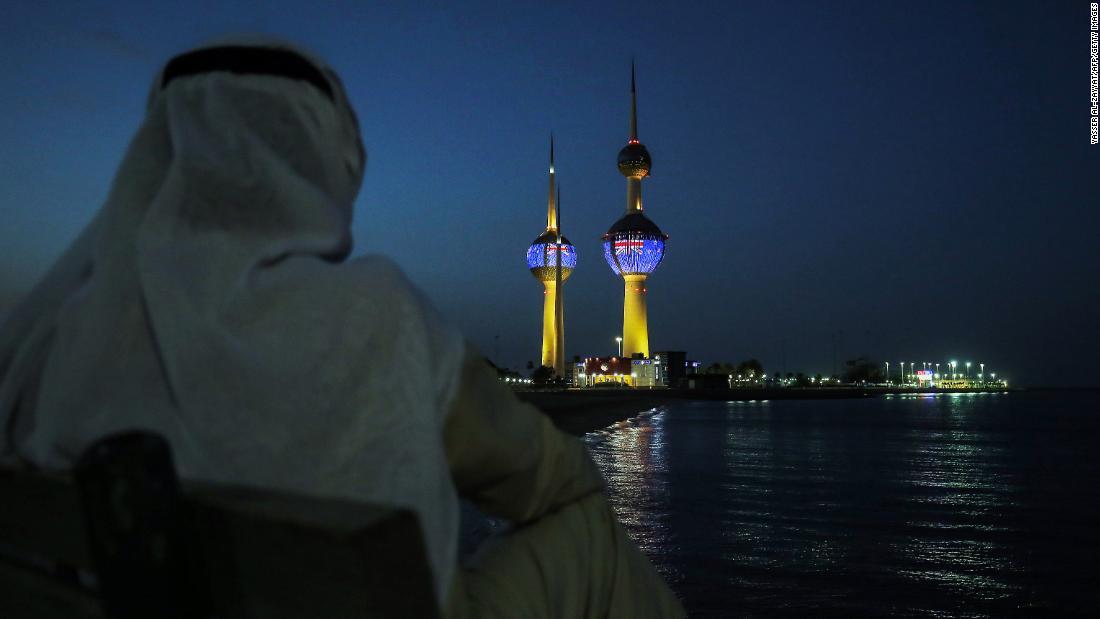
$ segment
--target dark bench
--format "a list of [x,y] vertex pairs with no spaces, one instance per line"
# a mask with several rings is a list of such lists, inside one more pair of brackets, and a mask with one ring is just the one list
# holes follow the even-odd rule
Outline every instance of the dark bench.
[[216,617],[439,617],[417,517],[407,511],[353,502],[298,496],[272,491],[176,481],[166,443],[153,434],[131,433],[103,440],[90,447],[71,475],[0,468],[0,616],[4,619],[43,618]]

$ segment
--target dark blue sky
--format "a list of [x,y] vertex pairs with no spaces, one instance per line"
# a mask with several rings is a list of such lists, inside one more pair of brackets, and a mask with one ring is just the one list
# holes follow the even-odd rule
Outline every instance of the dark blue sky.
[[0,207],[3,213],[0,312],[34,281],[99,207],[124,148],[141,119],[149,79],[170,55],[224,33],[259,32],[284,36],[319,51],[341,73],[360,118],[370,161],[354,224],[358,252],[387,253],[486,352],[514,368],[539,357],[542,294],[524,264],[525,249],[545,225],[547,135],[556,132],[564,231],[578,247],[580,266],[565,288],[567,354],[611,354],[622,320],[622,286],[602,260],[598,237],[624,211],[625,187],[614,157],[627,138],[630,57],[638,63],[640,136],[654,157],[654,168],[642,191],[647,214],[671,235],[668,254],[649,284],[651,348],[680,349],[705,362],[759,357],[770,370],[831,373],[835,340],[838,362],[862,353],[891,362],[971,360],[1026,384],[1100,384],[1100,337],[1096,326],[1100,147],[1088,145],[1088,3],[718,2],[671,8],[671,3],[472,3],[384,7],[355,2],[319,9],[307,3],[123,2],[38,3],[0,8]]

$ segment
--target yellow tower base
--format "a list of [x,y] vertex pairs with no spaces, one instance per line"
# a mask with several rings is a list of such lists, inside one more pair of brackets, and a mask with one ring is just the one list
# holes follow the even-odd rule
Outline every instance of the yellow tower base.
[[563,319],[556,314],[558,288],[555,280],[543,282],[545,287],[544,298],[542,359],[541,365],[553,368],[558,376],[564,376],[564,351],[559,348],[563,343],[560,331]]
[[624,275],[625,285],[623,331],[623,356],[630,357],[634,354],[641,353],[648,358],[649,352],[648,327],[646,301],[646,274],[641,274]]

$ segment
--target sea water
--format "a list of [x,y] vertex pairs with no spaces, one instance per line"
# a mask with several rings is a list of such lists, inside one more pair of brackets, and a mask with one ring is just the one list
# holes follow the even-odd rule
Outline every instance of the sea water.
[[695,617],[806,616],[927,616],[1100,615],[1100,392],[1027,392],[1021,393],[885,396],[871,399],[807,401],[686,402],[651,411],[584,438],[606,477],[614,510]]

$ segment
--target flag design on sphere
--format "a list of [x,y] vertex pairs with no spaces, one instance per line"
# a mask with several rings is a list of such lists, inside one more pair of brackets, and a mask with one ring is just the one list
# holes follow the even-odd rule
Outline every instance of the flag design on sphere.
[[604,241],[604,256],[609,266],[616,275],[620,276],[624,274],[648,274],[653,272],[663,259],[666,238],[662,235],[648,238],[631,238],[626,235],[613,235],[609,232]]
[[640,253],[643,247],[644,241],[636,240],[618,240],[614,242],[615,252],[620,254],[632,251],[635,253]]

